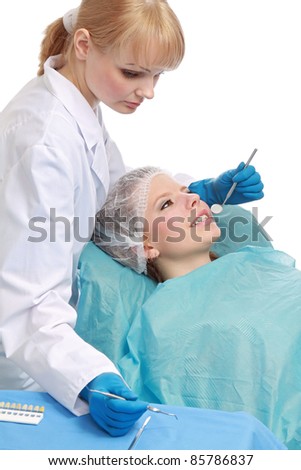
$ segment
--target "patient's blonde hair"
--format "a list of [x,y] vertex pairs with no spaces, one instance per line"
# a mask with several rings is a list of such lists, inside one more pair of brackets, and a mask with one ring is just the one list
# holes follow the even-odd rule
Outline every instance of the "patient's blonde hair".
[[[183,32],[178,19],[166,0],[82,0],[74,27],[74,32],[81,28],[88,30],[92,39],[102,52],[109,52],[122,55],[122,51],[129,50],[133,53],[135,59],[139,63],[142,58],[147,59],[151,50],[156,49],[156,57],[151,58],[157,67],[167,70],[173,70],[180,64],[184,56],[185,46]],[[47,27],[41,47],[38,75],[42,75],[44,71],[44,64],[48,57],[54,55],[63,54],[67,60],[73,53],[73,34],[67,32],[63,23],[63,18],[59,18]]]

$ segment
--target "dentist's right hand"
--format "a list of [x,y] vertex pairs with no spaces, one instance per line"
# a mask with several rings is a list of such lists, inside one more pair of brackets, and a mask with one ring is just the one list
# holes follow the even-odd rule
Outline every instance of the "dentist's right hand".
[[[103,373],[94,379],[81,391],[80,396],[86,400],[89,404],[90,414],[99,426],[112,436],[121,436],[125,435],[146,410],[148,403],[138,400],[137,397],[120,376],[114,373]],[[109,392],[124,398],[126,400],[121,400],[107,397],[96,392]]]

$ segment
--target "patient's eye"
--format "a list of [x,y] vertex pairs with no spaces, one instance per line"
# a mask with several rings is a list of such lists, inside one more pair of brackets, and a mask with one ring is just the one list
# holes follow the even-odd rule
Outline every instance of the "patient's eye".
[[167,199],[169,200],[165,201],[161,207],[161,210],[163,210],[172,205],[173,203],[174,202],[170,199]]

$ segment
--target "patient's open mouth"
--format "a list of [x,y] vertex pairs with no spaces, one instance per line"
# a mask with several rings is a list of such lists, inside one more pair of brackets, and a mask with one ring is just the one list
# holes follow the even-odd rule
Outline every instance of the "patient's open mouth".
[[211,215],[208,211],[204,210],[193,220],[192,224],[191,222],[191,227],[193,227],[199,224],[204,224],[206,225],[212,221],[213,219]]

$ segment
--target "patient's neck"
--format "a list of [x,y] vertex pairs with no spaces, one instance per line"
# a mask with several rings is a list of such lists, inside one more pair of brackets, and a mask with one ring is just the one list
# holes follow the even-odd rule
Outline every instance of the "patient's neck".
[[180,256],[175,258],[169,259],[159,258],[157,261],[157,266],[164,281],[188,274],[196,269],[209,263],[213,260],[210,252],[207,252],[200,255],[194,255],[190,257],[181,258]]

